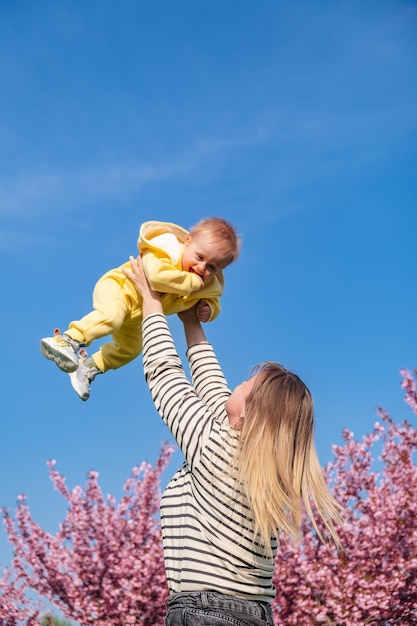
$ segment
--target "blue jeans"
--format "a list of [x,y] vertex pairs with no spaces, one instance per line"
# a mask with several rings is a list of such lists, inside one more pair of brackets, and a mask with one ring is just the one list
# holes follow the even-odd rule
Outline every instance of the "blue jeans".
[[238,597],[210,591],[186,592],[172,594],[167,601],[167,614],[165,620],[165,626],[273,626],[273,620],[271,607],[269,603],[242,599]]

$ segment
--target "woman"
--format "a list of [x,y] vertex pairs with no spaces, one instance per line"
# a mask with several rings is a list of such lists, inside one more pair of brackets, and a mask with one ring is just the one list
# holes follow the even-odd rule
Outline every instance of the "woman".
[[188,347],[187,354],[193,382],[193,387],[185,375],[163,312],[159,294],[151,290],[143,271],[141,259],[130,258],[131,271],[125,271],[143,297],[143,356],[145,376],[156,407],[184,454],[185,462],[170,481],[161,500],[161,521],[166,571],[170,593],[165,626],[196,625],[260,626],[273,624],[272,614],[274,557],[279,533],[283,531],[298,535],[300,528],[303,504],[316,525],[310,503],[311,498],[322,526],[337,544],[335,524],[340,522],[339,506],[328,491],[320,469],[313,441],[313,405],[310,393],[299,377],[275,363],[260,364],[252,377],[230,392],[212,347],[207,341],[195,307],[180,314]]

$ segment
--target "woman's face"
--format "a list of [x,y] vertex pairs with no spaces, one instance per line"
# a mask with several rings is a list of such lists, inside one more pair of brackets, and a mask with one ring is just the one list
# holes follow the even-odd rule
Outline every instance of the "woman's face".
[[244,381],[234,389],[225,404],[225,408],[229,418],[230,425],[234,428],[242,419],[245,408],[246,400],[252,389],[259,374],[257,374]]

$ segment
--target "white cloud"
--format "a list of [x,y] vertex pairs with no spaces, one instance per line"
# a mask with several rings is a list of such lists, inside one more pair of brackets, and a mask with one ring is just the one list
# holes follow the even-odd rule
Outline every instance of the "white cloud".
[[144,184],[160,181],[176,180],[207,173],[207,169],[222,161],[232,158],[232,154],[243,147],[249,147],[263,140],[255,134],[253,136],[217,139],[205,138],[194,143],[189,149],[170,157],[156,164],[144,164],[131,159],[112,165],[99,165],[89,168],[60,171],[52,166],[49,172],[33,172],[21,173],[12,178],[0,180],[0,217],[13,217],[37,215],[76,206],[82,201],[92,201],[104,196],[124,195],[139,191]]

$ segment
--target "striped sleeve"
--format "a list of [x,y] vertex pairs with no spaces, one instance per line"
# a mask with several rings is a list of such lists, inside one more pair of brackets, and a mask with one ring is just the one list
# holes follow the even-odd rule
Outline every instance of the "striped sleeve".
[[[195,382],[203,396],[201,399],[187,378],[176,350],[165,316],[161,314],[155,314],[145,318],[142,328],[143,334],[143,358],[145,377],[156,408],[177,442],[191,468],[199,461],[204,432],[209,432],[213,419],[214,409],[226,399],[228,393],[224,378],[218,365],[213,375],[210,370],[217,361],[211,346],[204,344],[203,354],[196,357],[201,367],[198,371]],[[219,388],[224,391],[219,395]],[[198,350],[190,350],[195,354]]]
[[190,348],[187,352],[193,384],[198,397],[216,414],[220,412],[230,394],[224,375],[213,349],[210,344],[199,344]]

